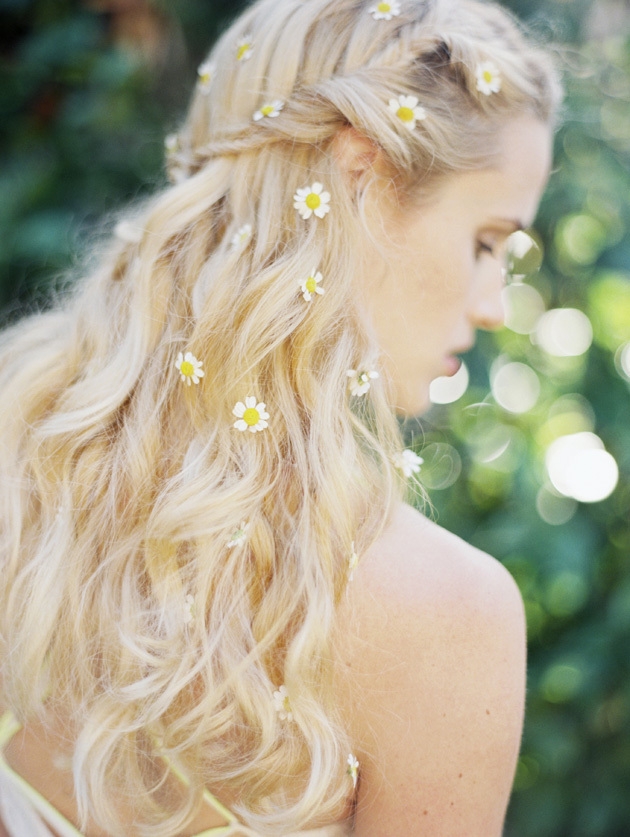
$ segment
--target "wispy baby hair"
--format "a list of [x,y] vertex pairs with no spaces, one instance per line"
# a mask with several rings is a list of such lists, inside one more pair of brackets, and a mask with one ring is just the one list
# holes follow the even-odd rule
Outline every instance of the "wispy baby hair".
[[[225,789],[243,820],[263,834],[275,835],[333,814],[348,793],[347,754],[352,751],[332,694],[332,632],[336,605],[348,582],[350,562],[376,539],[403,487],[392,465],[402,445],[383,381],[370,373],[378,364],[378,349],[357,308],[357,272],[365,231],[361,207],[371,183],[342,177],[330,144],[349,125],[381,148],[403,195],[425,191],[447,174],[487,165],[496,153],[497,126],[523,112],[552,121],[559,97],[556,74],[546,53],[531,45],[508,14],[493,4],[464,0],[400,0],[400,13],[380,20],[359,0],[260,0],[225,32],[204,65],[188,117],[169,143],[168,162],[174,182],[124,221],[96,267],[63,302],[8,329],[0,342],[0,562],[0,622],[3,697],[24,720],[39,714],[57,720],[71,739],[79,813],[113,835],[132,834],[172,835],[192,820],[204,786]],[[400,95],[417,99],[427,115],[410,131],[387,104]],[[490,60],[502,78],[500,89],[488,96],[478,89],[477,69]],[[187,791],[167,792],[171,764],[190,780]],[[349,369],[370,387],[352,396]],[[290,710],[276,711],[274,693],[290,697]],[[313,214],[295,211],[301,199]]]

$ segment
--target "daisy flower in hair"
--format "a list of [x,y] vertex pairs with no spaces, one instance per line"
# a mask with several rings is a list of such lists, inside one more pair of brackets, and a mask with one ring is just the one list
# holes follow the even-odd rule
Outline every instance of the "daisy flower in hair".
[[198,78],[197,82],[198,88],[204,95],[209,93],[214,73],[214,65],[210,62],[204,62],[199,66],[197,74]]
[[183,353],[179,352],[175,365],[180,374],[181,380],[189,386],[193,383],[198,385],[200,380],[205,374],[201,368],[203,364],[190,352]]
[[231,239],[231,245],[233,249],[241,249],[245,247],[251,238],[252,234],[252,225],[248,223],[240,227]]
[[194,619],[196,614],[195,607],[195,599],[191,594],[187,594],[184,601],[183,614],[183,618],[184,624],[188,624],[192,623]]
[[424,460],[411,449],[405,449],[394,457],[394,466],[401,470],[406,478],[410,478],[414,474],[419,472]]
[[351,777],[353,784],[353,788],[357,788],[356,787],[358,779],[359,761],[353,754],[349,754],[347,760],[347,774]]
[[308,277],[299,286],[305,301],[310,302],[314,294],[315,295],[320,295],[324,294],[325,290],[320,284],[323,278],[322,273],[313,268]]
[[250,59],[253,48],[252,36],[246,35],[237,42],[236,49],[236,59],[239,61],[245,61]]
[[127,220],[123,219],[117,223],[114,229],[114,235],[120,240],[126,243],[132,244],[139,243],[142,239],[144,230]]
[[425,119],[427,115],[426,110],[420,105],[417,96],[400,95],[396,98],[389,99],[389,108],[406,128],[411,131],[415,129],[417,121],[421,121]]
[[268,427],[268,423],[269,415],[266,411],[266,406],[264,402],[257,403],[256,396],[249,396],[245,398],[245,402],[237,402],[232,412],[238,419],[233,426],[240,431],[244,432],[248,430],[253,433],[260,431]]
[[489,96],[493,93],[497,93],[501,90],[502,82],[500,72],[496,65],[491,61],[486,61],[478,64],[476,68],[477,90],[487,96]]
[[299,213],[303,219],[309,219],[313,214],[317,217],[321,219],[330,211],[330,194],[326,191],[321,183],[316,182],[309,186],[302,188],[298,188],[294,197],[294,207]]
[[293,714],[288,691],[284,685],[281,685],[278,690],[274,691],[273,695],[274,707],[281,721],[293,721]]
[[359,371],[352,369],[347,371],[347,375],[349,379],[349,385],[350,391],[353,396],[362,396],[369,391],[371,385],[371,381],[379,378],[379,373],[374,370],[365,370]]
[[274,100],[274,101],[263,104],[260,109],[255,112],[252,117],[254,121],[259,121],[268,118],[273,118],[278,117],[284,106],[284,102],[281,100]]
[[247,523],[243,521],[237,529],[231,534],[226,543],[230,549],[243,545],[247,539],[248,528],[249,528]]
[[392,19],[392,17],[400,15],[401,10],[400,3],[395,0],[391,0],[391,2],[380,2],[369,9],[369,13],[373,16],[374,20],[384,20],[388,21]]

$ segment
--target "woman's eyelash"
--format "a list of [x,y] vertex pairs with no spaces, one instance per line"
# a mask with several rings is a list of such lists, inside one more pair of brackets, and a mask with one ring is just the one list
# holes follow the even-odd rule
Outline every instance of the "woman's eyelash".
[[494,256],[494,247],[482,241],[478,241],[476,247],[477,253],[486,252]]

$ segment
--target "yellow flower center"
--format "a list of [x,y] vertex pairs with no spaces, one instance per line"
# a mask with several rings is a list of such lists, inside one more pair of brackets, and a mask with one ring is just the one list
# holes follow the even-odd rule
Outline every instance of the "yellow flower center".
[[251,47],[250,43],[243,43],[238,47],[236,56],[238,60],[242,60],[249,51]]
[[181,362],[180,370],[183,375],[187,377],[191,377],[194,373],[194,368],[193,364],[188,361]]
[[291,711],[291,706],[289,697],[288,696],[284,696],[283,701],[283,710],[288,713]]
[[381,2],[377,4],[377,11],[381,13],[387,13],[391,11],[391,3]]
[[274,106],[272,105],[266,105],[261,108],[261,113],[265,116],[269,116],[274,110]]
[[311,192],[306,198],[305,202],[307,207],[312,210],[317,209],[321,204],[321,199],[319,195],[315,193]]
[[313,276],[309,276],[305,283],[305,287],[308,292],[312,294],[316,292],[316,288],[317,284],[315,279]]
[[260,415],[257,409],[253,408],[249,408],[244,411],[242,418],[248,426],[255,426],[258,422],[260,418]]
[[200,83],[203,85],[207,85],[210,83],[211,77],[209,72],[204,72],[199,75]]
[[493,73],[489,70],[485,70],[483,73],[483,78],[485,82],[489,84],[493,81]]
[[401,106],[397,112],[397,116],[404,122],[411,122],[415,119],[413,110],[409,107]]

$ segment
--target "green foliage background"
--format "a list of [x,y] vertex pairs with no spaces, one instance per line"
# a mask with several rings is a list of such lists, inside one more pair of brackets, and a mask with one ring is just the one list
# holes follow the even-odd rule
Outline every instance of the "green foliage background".
[[[618,348],[630,340],[630,42],[619,34],[588,40],[591,0],[515,2],[511,5],[545,36],[565,43],[568,98],[556,145],[556,168],[535,228],[546,255],[541,270],[525,278],[544,298],[547,308],[570,307],[586,312],[594,328],[591,350],[576,358],[552,358],[526,336],[506,330],[482,338],[467,360],[472,381],[465,395],[453,404],[434,407],[421,423],[406,424],[411,444],[426,458],[421,475],[441,523],[502,560],[516,577],[526,602],[530,639],[530,669],[527,725],[506,834],[521,837],[619,837],[630,832],[630,385],[618,370]],[[195,0],[149,3],[161,38],[151,55],[123,42],[117,30],[116,2],[92,6],[72,0],[0,0],[0,306],[8,318],[39,302],[75,262],[100,219],[162,182],[163,137],[184,110],[197,66],[212,39],[243,4]],[[551,525],[541,518],[536,504],[546,484],[544,453],[552,438],[584,428],[597,433],[619,465],[620,477],[616,490],[602,502],[578,505],[565,523]],[[535,406],[524,414],[509,413],[495,402],[489,384],[491,364],[497,356],[527,364],[538,374],[542,390]],[[506,438],[508,455],[484,456],[489,439]],[[581,407],[572,413],[558,409],[558,398],[568,395]]]

